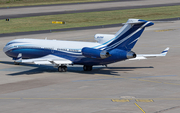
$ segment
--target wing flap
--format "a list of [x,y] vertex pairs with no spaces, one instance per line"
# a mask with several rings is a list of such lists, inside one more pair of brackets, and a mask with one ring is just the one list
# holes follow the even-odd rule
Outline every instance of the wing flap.
[[27,59],[21,60],[21,62],[26,63],[42,64],[46,65],[51,64],[59,65],[64,64],[70,64],[74,63],[70,60],[63,58],[53,55],[46,55],[48,56],[40,57],[41,58]]
[[72,64],[72,61],[68,60],[57,60],[53,61],[55,64]]
[[53,64],[48,61],[35,61],[32,63],[36,64],[40,64],[38,65],[44,64],[48,65],[49,64]]

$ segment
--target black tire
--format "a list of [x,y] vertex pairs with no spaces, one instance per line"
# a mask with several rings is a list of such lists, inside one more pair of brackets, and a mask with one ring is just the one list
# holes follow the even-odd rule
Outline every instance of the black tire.
[[84,71],[91,71],[92,70],[92,66],[88,66],[84,65],[83,67]]
[[62,72],[62,67],[60,65],[58,68],[59,73],[60,72]]
[[92,66],[89,66],[88,69],[88,71],[92,71]]
[[67,70],[67,66],[59,66],[58,69],[59,72],[66,72]]
[[14,62],[14,65],[20,65],[20,63],[16,62]]
[[87,71],[87,66],[84,65],[83,68],[84,71]]
[[68,71],[67,70],[67,66],[62,66],[63,73],[64,72]]

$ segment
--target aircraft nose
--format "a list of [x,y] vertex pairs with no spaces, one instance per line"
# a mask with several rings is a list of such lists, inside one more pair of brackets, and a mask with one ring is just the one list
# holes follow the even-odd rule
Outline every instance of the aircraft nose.
[[3,49],[3,51],[5,54],[8,50],[8,47],[6,45]]
[[3,52],[8,56],[11,56],[12,52],[11,54],[12,50],[11,51],[10,47],[6,46],[3,48]]

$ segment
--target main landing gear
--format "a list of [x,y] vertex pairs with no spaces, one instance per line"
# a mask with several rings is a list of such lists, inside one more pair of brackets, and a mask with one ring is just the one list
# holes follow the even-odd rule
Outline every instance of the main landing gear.
[[14,62],[14,65],[20,65],[20,63],[18,62]]
[[[66,72],[67,70],[67,66],[66,65],[62,65],[58,67],[58,71],[61,72]],[[92,66],[90,66],[84,65],[83,68],[84,71],[91,71],[92,70]]]
[[92,66],[88,66],[84,65],[83,67],[84,71],[91,71],[92,70]]
[[64,66],[59,66],[58,69],[59,72],[66,72],[67,70],[67,66],[66,66],[62,65]]

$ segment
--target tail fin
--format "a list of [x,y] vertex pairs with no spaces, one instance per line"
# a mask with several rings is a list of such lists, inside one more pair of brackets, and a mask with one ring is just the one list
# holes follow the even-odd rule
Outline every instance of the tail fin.
[[153,25],[154,23],[144,20],[136,19],[129,19],[121,29],[115,34],[115,38],[114,38],[106,43],[106,47],[105,50],[110,50],[115,48],[122,49],[128,51],[130,51],[134,46],[138,40],[143,31],[144,31],[145,27],[147,27]]

